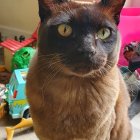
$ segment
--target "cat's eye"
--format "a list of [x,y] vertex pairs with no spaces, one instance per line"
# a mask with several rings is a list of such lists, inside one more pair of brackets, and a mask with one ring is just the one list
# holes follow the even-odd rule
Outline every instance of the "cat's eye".
[[106,28],[104,28],[100,29],[97,33],[97,38],[103,40],[107,39],[111,34],[111,33],[110,29]]
[[66,24],[60,24],[58,27],[58,32],[61,36],[66,37],[70,36],[72,33],[72,27]]

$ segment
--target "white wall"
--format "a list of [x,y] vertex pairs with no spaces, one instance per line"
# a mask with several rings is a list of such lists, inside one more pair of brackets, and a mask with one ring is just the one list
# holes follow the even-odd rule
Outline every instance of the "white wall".
[[30,35],[35,29],[36,28],[39,21],[38,12],[38,0],[0,0],[0,31],[3,33],[11,36],[17,34],[17,35],[19,34]]

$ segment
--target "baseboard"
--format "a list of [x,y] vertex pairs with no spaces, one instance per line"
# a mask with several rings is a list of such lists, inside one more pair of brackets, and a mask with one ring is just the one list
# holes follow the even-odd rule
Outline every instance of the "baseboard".
[[13,37],[17,36],[20,37],[18,36],[23,35],[27,38],[31,36],[32,32],[30,32],[23,30],[11,27],[0,25],[0,31],[2,34],[2,36],[4,39],[9,38],[15,38]]

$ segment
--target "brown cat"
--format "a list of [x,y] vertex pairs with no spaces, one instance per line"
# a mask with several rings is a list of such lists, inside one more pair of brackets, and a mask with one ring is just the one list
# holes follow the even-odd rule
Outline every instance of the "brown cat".
[[32,62],[27,78],[27,96],[30,106],[31,115],[34,123],[35,131],[40,140],[131,140],[131,127],[128,115],[129,98],[125,84],[118,68],[117,67],[120,45],[120,37],[117,28],[120,12],[124,4],[125,0],[102,0],[101,2],[94,4],[90,0],[81,2],[82,1],[52,0],[39,0],[39,12],[41,20],[39,35],[38,50]]

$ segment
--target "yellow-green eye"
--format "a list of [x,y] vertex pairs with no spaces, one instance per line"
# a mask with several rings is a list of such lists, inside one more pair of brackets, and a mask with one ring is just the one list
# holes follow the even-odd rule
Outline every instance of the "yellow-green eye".
[[110,29],[106,28],[104,28],[100,29],[97,33],[97,38],[103,40],[107,39],[111,34],[111,33]]
[[60,24],[58,27],[58,32],[61,36],[66,37],[70,36],[72,33],[72,27],[66,24]]

